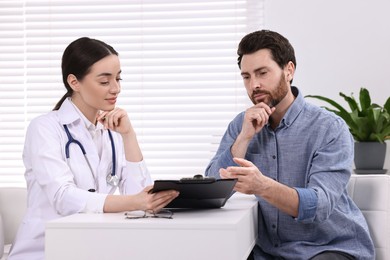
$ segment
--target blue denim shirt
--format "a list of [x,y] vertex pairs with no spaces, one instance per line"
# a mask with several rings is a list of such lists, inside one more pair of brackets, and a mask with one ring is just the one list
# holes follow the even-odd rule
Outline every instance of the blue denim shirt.
[[[282,212],[257,195],[259,206],[258,226],[259,236],[254,251],[256,259],[274,259],[278,257],[288,259],[308,259],[323,251],[332,250],[344,252],[354,256],[358,259],[375,259],[374,246],[370,236],[366,222],[361,212],[348,195],[346,189],[351,173],[354,142],[347,126],[341,118],[330,112],[306,102],[302,95],[297,88],[291,87],[296,99],[290,107],[277,128],[273,130],[270,125],[266,125],[251,141],[247,150],[245,159],[252,161],[260,170],[263,174],[279,182],[296,189],[299,196],[299,214],[296,219]],[[245,112],[241,112],[230,124],[221,141],[218,151],[206,169],[206,175],[220,178],[218,170],[229,166],[236,165],[232,159],[231,147],[240,132]]]

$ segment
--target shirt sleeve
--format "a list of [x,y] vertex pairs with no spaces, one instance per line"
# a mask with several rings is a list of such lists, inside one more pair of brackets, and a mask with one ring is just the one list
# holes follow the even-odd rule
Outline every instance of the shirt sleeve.
[[122,173],[122,177],[120,185],[120,190],[121,194],[134,194],[138,193],[144,189],[145,187],[154,184],[149,173],[148,169],[144,160],[143,160],[139,162],[132,162],[126,161],[126,167],[124,167],[124,172]]
[[318,200],[316,192],[312,189],[302,188],[294,188],[297,192],[299,197],[299,201],[298,216],[296,219],[301,222],[309,222],[313,221],[314,218],[316,213]]
[[216,154],[207,167],[205,173],[206,176],[214,177],[218,179],[220,178],[219,169],[221,168],[225,168],[229,166],[237,166],[237,164],[233,161],[233,157],[231,153],[231,147],[234,143],[237,137],[241,130],[242,125],[243,113],[241,113],[230,123],[221,141],[218,149]]
[[343,120],[339,118],[329,123],[328,128],[320,144],[313,157],[308,178],[307,187],[303,188],[295,188],[299,196],[299,211],[297,220],[307,223],[314,222],[321,222],[327,220],[332,213],[335,207],[339,204],[338,202],[342,196],[346,196],[346,187],[350,177],[353,158],[353,139]]

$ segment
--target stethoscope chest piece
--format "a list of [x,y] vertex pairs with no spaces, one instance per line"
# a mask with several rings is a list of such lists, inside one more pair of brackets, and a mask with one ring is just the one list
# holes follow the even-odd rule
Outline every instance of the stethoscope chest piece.
[[106,179],[107,183],[111,185],[116,187],[116,185],[117,187],[119,183],[119,179],[116,175],[112,175],[111,174],[107,175]]

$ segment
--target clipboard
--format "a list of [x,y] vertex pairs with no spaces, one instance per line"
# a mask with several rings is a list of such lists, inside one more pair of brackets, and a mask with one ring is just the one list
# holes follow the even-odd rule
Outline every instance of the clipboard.
[[183,178],[179,180],[157,180],[154,182],[154,186],[151,192],[156,192],[166,190],[176,190],[180,192],[179,196],[169,203],[165,208],[192,208],[198,209],[215,208],[219,208],[223,207],[232,194],[233,189],[238,179],[218,179],[205,177],[195,178]]

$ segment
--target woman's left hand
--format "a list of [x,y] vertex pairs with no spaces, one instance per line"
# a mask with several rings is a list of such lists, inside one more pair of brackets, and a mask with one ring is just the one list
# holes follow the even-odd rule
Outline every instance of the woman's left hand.
[[127,113],[126,111],[120,108],[116,107],[114,110],[108,111],[103,111],[98,115],[97,120],[104,125],[105,129],[109,129],[119,133],[123,135],[126,134],[131,133],[134,131]]

